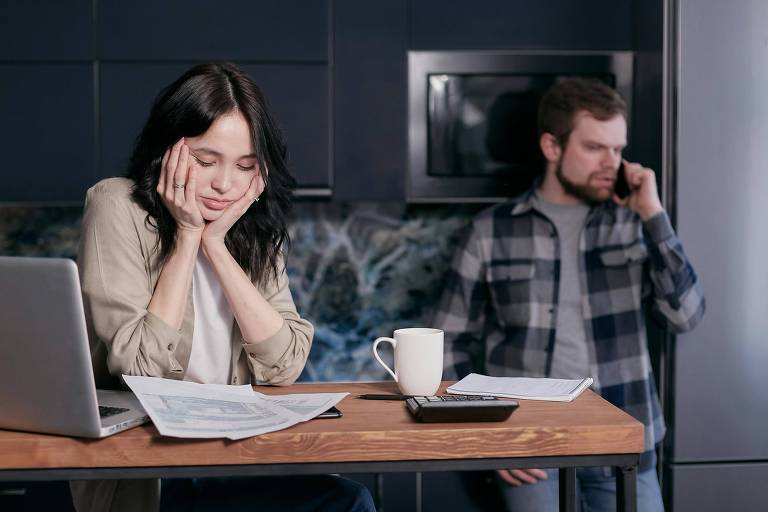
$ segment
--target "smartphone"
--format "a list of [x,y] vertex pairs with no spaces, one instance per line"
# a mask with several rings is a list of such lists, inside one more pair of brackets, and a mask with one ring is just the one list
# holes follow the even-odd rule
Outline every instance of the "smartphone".
[[614,191],[617,196],[621,199],[625,198],[631,193],[626,177],[626,172],[623,160],[618,169],[617,174],[617,178],[614,187]]
[[333,406],[320,414],[315,418],[338,418],[342,416],[341,412],[337,407]]

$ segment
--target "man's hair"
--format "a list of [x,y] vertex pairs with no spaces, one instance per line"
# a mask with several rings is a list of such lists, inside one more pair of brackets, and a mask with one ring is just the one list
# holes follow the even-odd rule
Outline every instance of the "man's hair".
[[539,107],[537,120],[539,137],[546,132],[552,134],[561,146],[565,147],[573,127],[576,114],[585,111],[598,120],[606,121],[621,113],[626,119],[627,113],[626,104],[617,91],[597,78],[568,78],[558,82],[549,89],[542,98]]

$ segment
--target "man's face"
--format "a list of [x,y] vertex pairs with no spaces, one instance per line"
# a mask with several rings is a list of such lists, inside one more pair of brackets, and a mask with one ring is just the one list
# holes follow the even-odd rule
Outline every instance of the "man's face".
[[626,119],[620,114],[606,121],[599,120],[586,112],[578,112],[575,117],[573,129],[557,164],[555,175],[566,193],[585,202],[592,203],[603,202],[612,198],[618,168],[622,160],[622,151],[626,145]]

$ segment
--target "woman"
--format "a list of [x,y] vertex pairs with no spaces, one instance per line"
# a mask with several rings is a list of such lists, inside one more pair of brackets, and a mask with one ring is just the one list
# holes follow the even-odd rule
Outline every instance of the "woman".
[[[120,374],[152,376],[217,384],[291,384],[298,377],[308,356],[313,333],[312,325],[297,314],[289,289],[282,253],[288,241],[286,218],[294,181],[286,167],[286,147],[257,85],[234,64],[204,64],[191,69],[163,91],[156,100],[131,157],[127,178],[112,178],[100,182],[88,191],[83,221],[79,263],[97,386],[117,386]],[[262,479],[243,479],[163,482],[163,509],[186,510],[179,499],[219,508],[297,509],[303,503],[312,511],[311,500],[327,501],[330,510],[372,510],[371,498],[364,486],[336,477],[322,476]],[[160,505],[160,487],[156,481],[73,482],[73,495],[77,510],[153,510]]]

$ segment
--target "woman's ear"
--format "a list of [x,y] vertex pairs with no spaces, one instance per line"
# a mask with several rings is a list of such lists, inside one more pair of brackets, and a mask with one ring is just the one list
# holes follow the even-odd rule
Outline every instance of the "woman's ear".
[[557,162],[561,158],[562,148],[557,139],[551,133],[543,133],[539,140],[540,148],[545,158],[548,162]]

